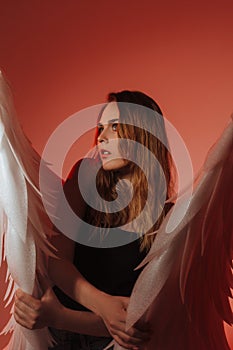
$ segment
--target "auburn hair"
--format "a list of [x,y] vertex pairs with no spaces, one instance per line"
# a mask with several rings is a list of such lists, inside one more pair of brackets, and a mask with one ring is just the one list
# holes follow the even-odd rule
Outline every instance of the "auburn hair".
[[[108,103],[113,102],[117,102],[120,114],[119,116],[118,133],[119,141],[124,139],[124,143],[119,142],[119,151],[124,159],[131,159],[140,160],[140,166],[133,161],[129,161],[128,165],[133,192],[131,201],[128,206],[121,210],[113,213],[108,212],[107,207],[107,203],[117,199],[119,191],[123,197],[124,193],[128,193],[125,187],[129,186],[123,181],[121,181],[121,187],[118,186],[118,182],[121,177],[120,172],[116,170],[105,170],[101,167],[97,174],[96,181],[96,185],[100,195],[103,199],[100,212],[89,207],[87,212],[88,222],[95,226],[107,228],[121,226],[138,217],[143,209],[143,214],[137,226],[137,232],[141,232],[141,239],[140,250],[150,249],[156,233],[166,214],[166,207],[162,198],[167,199],[172,196],[174,187],[172,159],[169,151],[169,147],[162,112],[159,106],[152,98],[141,92],[124,90],[124,91],[109,94],[107,99]],[[148,203],[148,196],[152,194],[153,202]],[[96,131],[95,140],[95,144],[97,144],[98,133]],[[103,112],[106,106],[104,106],[100,113],[99,120]]]

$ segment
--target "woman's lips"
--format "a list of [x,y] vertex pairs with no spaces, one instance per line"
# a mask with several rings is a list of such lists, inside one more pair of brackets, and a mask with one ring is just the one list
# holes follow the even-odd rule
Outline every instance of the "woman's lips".
[[104,159],[111,155],[111,152],[107,151],[109,150],[102,149],[100,150],[101,158]]

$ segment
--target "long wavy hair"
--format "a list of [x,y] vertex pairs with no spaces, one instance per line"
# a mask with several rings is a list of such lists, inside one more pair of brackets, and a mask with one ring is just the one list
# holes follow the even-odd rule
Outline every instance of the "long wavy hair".
[[[105,170],[101,167],[97,174],[96,183],[100,195],[103,199],[101,206],[101,212],[88,207],[87,217],[90,223],[95,226],[108,228],[121,226],[129,222],[138,217],[143,209],[143,215],[137,223],[136,231],[141,233],[141,239],[140,250],[149,250],[155,237],[155,232],[159,227],[166,214],[166,207],[163,198],[167,199],[173,195],[174,183],[172,173],[172,161],[169,149],[165,127],[161,109],[155,101],[144,93],[137,91],[124,91],[108,94],[107,103],[99,114],[99,120],[107,104],[111,102],[117,102],[120,114],[117,132],[118,132],[119,141],[124,140],[124,142],[119,142],[119,151],[123,158],[130,159],[140,160],[140,166],[130,160],[127,165],[130,175],[130,180],[133,188],[132,201],[123,209],[113,213],[108,212],[108,202],[115,200],[119,197],[123,198],[125,193],[127,193],[127,184],[122,181],[119,188],[118,183],[122,176],[120,171]],[[148,202],[148,193],[152,193],[153,202]],[[94,142],[97,146],[98,131],[97,129]],[[155,163],[154,156],[157,160]]]

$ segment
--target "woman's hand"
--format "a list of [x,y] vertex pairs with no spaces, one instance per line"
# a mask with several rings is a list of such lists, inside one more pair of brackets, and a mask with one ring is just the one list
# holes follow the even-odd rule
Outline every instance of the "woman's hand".
[[15,300],[14,315],[16,322],[25,327],[32,330],[33,329],[44,328],[42,327],[51,326],[59,329],[58,323],[62,316],[61,315],[63,307],[58,300],[55,295],[52,289],[48,288],[40,300],[24,292],[20,289],[16,290]]
[[143,348],[143,346],[149,339],[149,334],[148,330],[140,330],[133,327],[126,332],[125,330],[126,322],[126,314],[129,301],[129,298],[125,297],[112,296],[105,294],[104,298],[100,304],[98,308],[99,314],[102,318],[109,332],[116,341],[120,345],[127,349],[134,349]]

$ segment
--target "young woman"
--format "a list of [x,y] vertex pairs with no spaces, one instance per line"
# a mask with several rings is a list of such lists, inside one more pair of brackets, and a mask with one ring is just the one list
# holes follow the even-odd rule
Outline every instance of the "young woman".
[[[90,349],[103,349],[113,336],[118,343],[126,348],[135,349],[142,346],[149,338],[149,330],[133,328],[125,332],[125,321],[128,299],[141,270],[134,271],[150,249],[157,230],[170,208],[165,202],[172,194],[171,160],[165,128],[161,110],[153,99],[141,92],[135,91],[124,91],[109,94],[108,102],[101,112],[98,121],[95,141],[97,152],[94,157],[79,161],[72,170],[64,186],[65,195],[73,211],[86,223],[77,228],[79,244],[58,233],[51,242],[57,247],[60,259],[50,258],[49,274],[51,279],[57,287],[53,288],[59,301],[55,298],[51,289],[47,290],[40,301],[19,290],[16,295],[15,312],[16,321],[28,328],[39,328],[50,325],[52,333],[57,343],[53,349],[81,349],[86,346]],[[93,197],[89,194],[91,205],[84,201],[78,185],[79,170],[83,166],[86,171],[85,185],[88,193],[95,174],[98,196]]]

